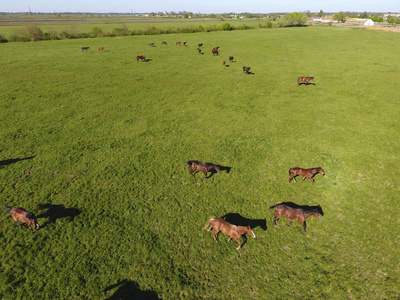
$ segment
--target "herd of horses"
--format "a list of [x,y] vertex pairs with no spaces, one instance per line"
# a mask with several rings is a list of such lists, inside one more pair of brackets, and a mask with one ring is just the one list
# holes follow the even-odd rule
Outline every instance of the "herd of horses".
[[[275,213],[273,222],[275,226],[277,221],[284,216],[290,220],[288,227],[295,221],[298,221],[306,232],[306,219],[311,216],[321,219],[323,214],[320,207],[299,206],[293,203],[279,203],[270,207],[270,209],[275,209]],[[212,235],[217,242],[216,235],[220,232],[229,236],[228,242],[232,239],[236,241],[239,245],[238,250],[243,246],[238,239],[243,235],[247,234],[255,238],[255,235],[250,226],[237,226],[228,222],[222,218],[212,218],[207,221],[205,228],[209,231],[213,229]],[[33,232],[32,227],[38,231],[39,227],[36,216],[32,213],[20,207],[16,208],[6,207],[6,212],[9,212],[11,216],[21,228],[21,222],[26,223],[32,234]],[[205,179],[211,178],[207,174],[210,172],[221,172],[221,166],[211,163],[206,163],[195,160],[191,160],[187,162],[190,170],[189,174],[195,176],[194,171],[202,172]],[[289,169],[289,184],[292,179],[296,182],[295,177],[299,176],[303,177],[301,183],[308,177],[314,183],[314,176],[318,173],[325,175],[321,167],[316,168],[306,169],[297,167]],[[298,85],[303,83],[307,85],[315,77],[299,77],[297,81]],[[252,68],[243,65],[243,73],[249,74]],[[135,59],[142,61],[146,61],[146,55],[138,55]],[[219,55],[218,51],[220,47],[215,47],[211,49],[213,55]],[[198,45],[197,51],[202,54],[201,46],[202,48],[203,42]],[[90,50],[90,47],[81,47],[82,51]],[[234,61],[234,57],[229,55],[229,61]],[[162,41],[161,45],[167,45],[167,41]],[[150,47],[154,47],[155,43],[149,43]],[[104,46],[97,49],[100,51],[104,50]],[[223,67],[227,64],[223,59]],[[181,45],[181,42],[176,42],[176,45]],[[184,42],[183,45],[186,46],[188,42]]]
[[[294,221],[298,221],[302,226],[306,233],[306,219],[311,216],[314,216],[319,219],[322,219],[323,212],[320,206],[302,206],[289,202],[275,204],[269,208],[271,209],[275,209],[273,224],[277,227],[277,221],[283,216],[289,219],[288,228]],[[250,226],[237,226],[228,222],[222,218],[210,218],[204,228],[209,230],[213,229],[212,233],[214,240],[218,242],[216,235],[220,232],[229,236],[228,243],[232,239],[236,241],[239,245],[236,250],[240,250],[242,246],[239,240],[240,236],[247,234],[255,238],[255,235]],[[206,163],[195,160],[190,160],[185,164],[189,165],[189,174],[195,176],[194,171],[202,172],[207,180],[209,178],[213,175],[208,176],[208,172],[215,172],[219,173],[221,170],[221,166],[211,163]],[[314,184],[314,176],[318,173],[326,175],[321,167],[307,169],[297,167],[293,168],[290,168],[289,173],[290,176],[289,183],[293,178],[296,183],[295,176],[303,176],[302,182],[308,177]]]

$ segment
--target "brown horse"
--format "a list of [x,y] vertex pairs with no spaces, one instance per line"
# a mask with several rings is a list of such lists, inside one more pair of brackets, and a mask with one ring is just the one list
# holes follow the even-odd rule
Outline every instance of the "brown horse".
[[216,47],[212,49],[212,54],[215,55],[219,55],[218,51],[219,47]]
[[149,43],[150,48],[151,47],[154,47],[156,45],[153,43]]
[[162,41],[161,44],[163,45],[167,45],[167,42],[166,41]]
[[204,163],[196,160],[192,160],[187,162],[187,165],[189,165],[190,170],[189,174],[191,174],[194,176],[193,172],[196,168],[199,172],[203,172],[205,176],[205,177],[202,178],[208,178],[206,174],[212,170],[215,170],[216,172],[220,172],[220,169],[218,165],[213,164],[209,163]]
[[314,216],[321,220],[322,218],[320,211],[321,210],[319,206],[310,207],[306,206],[306,207],[297,206],[293,207],[286,205],[282,203],[278,203],[278,204],[271,206],[270,209],[275,209],[274,224],[276,226],[276,222],[283,216],[284,216],[291,220],[288,224],[288,228],[296,219],[303,227],[306,233],[306,219],[311,216]]
[[181,45],[181,42],[176,42],[176,45]]
[[229,57],[229,61],[232,61],[233,63],[234,58],[235,57],[231,56]]
[[104,50],[105,47],[99,47],[98,50],[100,51]]
[[299,77],[297,81],[298,85],[302,84],[303,83],[307,85],[308,85],[310,80],[313,80],[314,82],[314,77]]
[[308,178],[312,180],[312,185],[314,182],[314,178],[315,174],[320,173],[323,175],[326,175],[321,167],[308,169],[303,169],[298,167],[292,168],[291,168],[289,171],[290,178],[289,179],[289,184],[292,179],[293,179],[295,183],[296,181],[295,177],[298,176],[298,175],[303,177],[302,182],[306,179],[304,178]]
[[213,230],[212,234],[214,238],[214,240],[218,242],[216,236],[220,231],[224,234],[229,236],[228,243],[232,239],[234,239],[239,245],[237,249],[235,249],[239,251],[242,245],[239,240],[239,238],[243,235],[247,233],[248,234],[254,238],[256,237],[254,233],[251,229],[250,225],[246,226],[237,226],[229,223],[223,219],[221,218],[210,218],[207,222],[205,226],[206,230],[208,226],[210,226],[207,231],[210,231],[212,227],[214,229]]
[[90,49],[90,47],[81,47],[82,50],[86,50],[86,51]]
[[36,218],[34,214],[22,208],[16,208],[6,207],[6,212],[10,212],[11,217],[16,221],[20,228],[22,226],[21,225],[19,221],[26,223],[31,231],[32,234],[33,232],[31,226],[32,225],[37,230],[39,229],[39,225]]
[[146,61],[146,55],[140,55],[136,57],[137,59],[138,62],[140,58],[141,61]]
[[243,66],[243,73],[249,74],[251,67],[249,67]]

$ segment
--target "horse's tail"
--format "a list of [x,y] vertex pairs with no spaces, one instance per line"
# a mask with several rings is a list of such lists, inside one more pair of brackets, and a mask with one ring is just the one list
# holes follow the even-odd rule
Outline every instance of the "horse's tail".
[[9,206],[8,205],[5,209],[7,213],[11,211],[12,209],[13,208]]
[[207,222],[204,228],[204,229],[208,229],[207,228],[212,221],[214,221],[214,218],[210,218]]
[[301,77],[299,77],[297,81],[298,84],[300,84]]

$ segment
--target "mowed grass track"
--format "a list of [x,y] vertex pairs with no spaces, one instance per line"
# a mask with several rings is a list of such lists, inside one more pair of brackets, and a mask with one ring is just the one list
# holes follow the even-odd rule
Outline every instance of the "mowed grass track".
[[[117,299],[135,296],[139,298],[186,299],[210,298],[221,299],[345,299],[395,299],[400,297],[399,240],[400,211],[398,207],[400,90],[399,34],[329,27],[308,27],[191,34],[3,44],[1,50],[0,171],[1,206],[20,206],[35,213],[42,227],[33,236],[25,226],[20,229],[5,211],[1,218],[1,246],[0,298],[7,299],[34,297],[44,299]],[[218,244],[203,227],[210,217],[219,217],[235,213],[238,220],[249,219],[258,224],[267,223],[253,229],[257,239],[249,238],[238,253],[235,242],[227,243],[228,237],[220,234]],[[287,229],[288,219],[278,220],[279,228],[274,228],[271,205],[289,200],[301,205],[322,205],[324,219],[309,218],[307,232],[296,222]],[[186,161],[192,158],[232,168],[202,180],[201,175],[189,176]],[[307,168],[321,166],[327,175],[316,175],[314,185],[308,180],[288,184],[289,168],[297,166]],[[314,76],[316,85],[296,86],[298,76]],[[222,61],[232,55],[236,61],[223,68]],[[149,62],[136,62],[136,55],[147,55]],[[213,57],[210,48],[220,46],[220,55]],[[242,66],[250,66],[253,74],[243,75]],[[197,43],[204,43],[202,56],[196,52]],[[176,41],[188,42],[188,47],[174,45]],[[91,46],[90,52],[80,51],[81,46]],[[169,43],[167,47],[160,46],[163,39]],[[103,53],[96,49],[105,46]]]

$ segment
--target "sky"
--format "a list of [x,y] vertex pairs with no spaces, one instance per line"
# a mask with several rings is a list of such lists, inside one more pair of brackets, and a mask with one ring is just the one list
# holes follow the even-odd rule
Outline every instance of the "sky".
[[124,13],[177,12],[184,11],[196,13],[226,13],[233,12],[240,13],[244,12],[259,13],[294,12],[306,12],[304,11],[318,12],[322,9],[325,12],[337,12],[341,11],[360,12],[400,12],[400,0],[330,0],[328,1],[314,0],[218,0],[121,0],[13,0],[0,0],[0,12],[28,12],[29,10],[33,12],[82,12],[105,13]]

